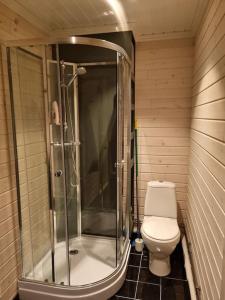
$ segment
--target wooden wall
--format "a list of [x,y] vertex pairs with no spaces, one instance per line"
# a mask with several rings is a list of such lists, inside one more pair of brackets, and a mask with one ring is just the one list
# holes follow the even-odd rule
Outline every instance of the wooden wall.
[[[7,70],[5,50],[3,46],[0,50],[0,170],[1,168],[0,177],[0,300],[6,300],[13,299],[17,292],[17,279],[21,269],[19,250],[19,235],[17,209],[16,186],[13,151],[11,122],[10,109],[9,90],[7,82]],[[38,30],[32,25],[0,3],[0,45],[6,40],[33,38],[43,36],[43,33]]]
[[41,31],[14,12],[1,3],[0,4],[0,43],[7,41],[14,40],[18,40],[42,37],[47,35],[46,32]]
[[144,207],[144,202],[147,182],[151,180],[162,180],[171,181],[176,183],[176,193],[179,212],[179,223],[183,223],[185,216],[185,211],[187,196],[188,166],[189,144],[189,133],[191,110],[191,94],[193,63],[193,42],[190,38],[186,40],[170,40],[166,41],[138,43],[136,51],[136,117],[138,124],[139,182],[139,203],[141,217],[143,217]]
[[17,278],[20,270],[19,253],[19,234],[17,212],[16,181],[15,177],[14,160],[12,138],[11,117],[8,113],[10,104],[9,97],[9,92],[8,88],[5,84],[7,77],[6,62],[6,58],[3,54],[3,60],[0,59],[0,170],[1,168],[0,177],[0,299],[11,299],[16,294]]
[[222,271],[224,256],[225,212],[225,1],[213,0],[205,18],[196,40],[193,81],[193,90],[192,113],[190,141],[191,150],[190,153],[190,164],[188,188],[187,217],[186,229],[191,248],[197,282],[201,288],[201,299],[205,300],[224,299],[220,298],[221,290]]

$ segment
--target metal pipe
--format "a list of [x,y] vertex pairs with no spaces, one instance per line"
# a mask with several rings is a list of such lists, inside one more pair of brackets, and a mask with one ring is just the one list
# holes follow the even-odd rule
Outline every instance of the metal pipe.
[[108,62],[92,62],[88,63],[90,62],[84,63],[77,63],[77,66],[82,67],[80,66],[85,66],[83,67],[88,66],[86,67],[91,66],[106,66],[110,65],[109,66],[113,65],[117,65],[117,62],[115,61],[110,61]]
[[182,246],[184,255],[184,259],[186,274],[190,291],[191,299],[192,300],[197,300],[196,291],[194,283],[193,274],[190,259],[188,251],[188,249],[185,234],[184,237],[182,239]]
[[[66,142],[65,141],[64,146],[79,146],[80,145],[80,141],[75,141],[77,142]],[[61,147],[62,146],[61,143],[57,142],[51,142],[50,145],[57,147]]]

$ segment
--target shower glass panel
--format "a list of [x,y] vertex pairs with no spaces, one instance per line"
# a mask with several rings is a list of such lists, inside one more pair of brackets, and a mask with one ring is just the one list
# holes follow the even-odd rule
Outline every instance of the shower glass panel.
[[64,135],[64,149],[65,169],[66,187],[67,203],[68,225],[68,231],[70,240],[78,235],[78,219],[81,216],[77,216],[77,207],[79,204],[80,200],[78,199],[79,195],[80,184],[79,167],[79,143],[78,119],[77,86],[77,80],[71,81],[74,75],[77,71],[77,68],[75,64],[60,61],[60,66],[62,71],[61,76],[61,84],[62,94],[65,93],[65,98],[62,98],[63,129]]
[[[70,191],[68,188],[66,179],[69,174],[68,163],[68,157],[66,160],[66,153],[68,153],[69,143],[67,140],[71,137],[71,131],[64,131],[63,125],[64,126],[62,117],[66,110],[65,103],[62,103],[61,94],[61,84],[59,68],[60,70],[60,63],[56,61],[48,61],[47,75],[48,81],[48,103],[50,114],[50,145],[51,153],[50,157],[51,161],[51,173],[52,197],[51,201],[52,207],[52,221],[54,225],[54,244],[53,248],[54,272],[55,282],[65,284],[69,284],[69,277],[68,254],[69,250],[68,245],[68,231],[69,215],[68,208],[64,201],[68,191],[70,196]],[[77,220],[74,214],[74,222]],[[75,226],[74,231],[77,230]]]
[[18,194],[20,213],[20,222],[21,242],[22,262],[23,268],[22,273],[24,278],[52,282],[52,261],[50,253],[51,247],[51,238],[49,206],[48,165],[45,118],[45,98],[44,96],[42,60],[40,57],[17,48],[13,48],[8,51],[8,59],[10,62],[10,69],[12,85],[11,96],[13,95],[12,110],[12,115],[14,131],[17,180]]
[[117,172],[116,163],[117,159],[116,155],[117,151],[117,113],[116,64],[99,65],[97,64],[93,66],[86,66],[87,74],[79,78],[79,108],[80,113],[81,167],[82,213],[82,233],[87,234],[111,237],[116,237],[116,216],[117,204],[115,196],[117,188]]

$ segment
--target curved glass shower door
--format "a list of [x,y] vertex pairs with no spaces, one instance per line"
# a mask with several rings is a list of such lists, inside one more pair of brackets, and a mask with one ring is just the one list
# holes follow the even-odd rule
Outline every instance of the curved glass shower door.
[[117,197],[117,220],[118,224],[117,229],[117,259],[119,264],[123,256],[124,251],[126,244],[126,242],[129,238],[129,218],[130,196],[131,198],[130,189],[131,185],[130,178],[131,174],[130,157],[130,139],[131,125],[130,114],[131,110],[130,95],[131,84],[130,71],[130,67],[123,55],[117,53],[117,78],[118,82],[117,89],[118,108],[117,112],[118,118],[118,123],[117,154],[118,168],[117,172],[118,176]]
[[[114,61],[112,62],[89,62],[91,57],[85,58],[89,61],[83,62],[82,61],[84,51],[91,53],[100,49],[92,46],[59,45],[59,60],[65,62],[76,63],[77,67],[76,79],[71,83],[64,96],[65,100],[65,108],[64,120],[67,119],[67,130],[73,131],[73,127],[78,128],[76,137],[78,145],[77,149],[79,153],[77,157],[78,168],[72,171],[78,174],[80,186],[80,205],[77,206],[77,220],[79,223],[79,231],[77,236],[73,236],[71,233],[73,225],[68,218],[69,244],[70,276],[70,281],[71,285],[82,285],[99,281],[113,273],[117,266],[117,199],[116,195],[117,185],[117,168],[116,164],[117,158],[117,72],[116,53],[108,50]],[[68,188],[67,195],[72,188],[69,177],[67,177],[67,184]],[[65,161],[70,160],[71,154],[65,152]],[[75,91],[75,98],[70,96],[72,86]],[[75,121],[74,124],[68,122],[68,118],[72,116]],[[76,110],[73,109],[74,101],[76,101]],[[101,272],[96,272],[97,269],[101,269]],[[68,214],[70,213],[70,209],[68,205]],[[73,79],[70,75],[70,83]]]

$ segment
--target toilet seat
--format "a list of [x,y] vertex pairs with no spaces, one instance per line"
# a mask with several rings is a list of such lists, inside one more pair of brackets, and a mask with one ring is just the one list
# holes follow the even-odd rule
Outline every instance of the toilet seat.
[[161,217],[153,216],[145,216],[144,219],[142,226],[142,230],[144,234],[148,237],[153,240],[164,241],[164,242],[173,240],[180,236],[180,231],[177,223],[177,219]]

